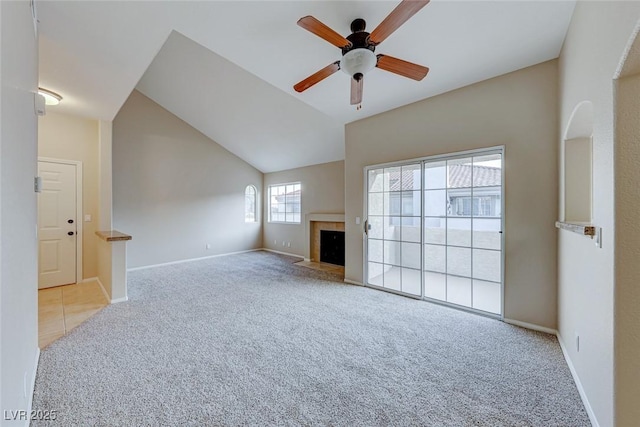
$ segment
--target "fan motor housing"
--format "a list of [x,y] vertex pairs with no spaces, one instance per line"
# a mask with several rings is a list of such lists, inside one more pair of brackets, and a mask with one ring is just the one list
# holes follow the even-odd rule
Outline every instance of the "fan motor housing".
[[364,48],[368,49],[374,52],[375,50],[375,45],[372,44],[369,39],[370,33],[364,31],[366,24],[364,19],[359,18],[354,20],[351,24],[351,29],[352,33],[345,38],[351,42],[351,46],[342,49],[342,56],[353,49]]

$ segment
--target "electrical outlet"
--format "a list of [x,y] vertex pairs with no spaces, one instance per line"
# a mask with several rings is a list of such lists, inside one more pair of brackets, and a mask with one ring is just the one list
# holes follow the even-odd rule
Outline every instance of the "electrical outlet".
[[282,241],[282,245],[284,248],[285,244],[285,241]]
[[210,248],[211,250],[211,244],[208,243],[205,245],[205,249],[209,250]]
[[291,247],[291,243],[289,242],[287,242],[287,247],[291,248],[289,247]]
[[274,239],[274,245],[277,245],[277,240]]

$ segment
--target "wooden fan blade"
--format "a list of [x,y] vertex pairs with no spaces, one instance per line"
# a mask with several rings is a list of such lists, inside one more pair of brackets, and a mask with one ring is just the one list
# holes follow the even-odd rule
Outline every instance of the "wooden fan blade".
[[340,69],[340,61],[336,61],[313,74],[305,79],[294,85],[294,89],[298,92],[302,92],[307,89],[331,75]]
[[370,42],[375,45],[379,44],[395,31],[416,13],[429,3],[429,0],[404,0],[370,33]]
[[378,59],[376,67],[393,73],[419,81],[423,79],[427,75],[429,68],[393,57],[380,54],[376,56]]
[[297,24],[301,27],[320,37],[339,48],[345,48],[352,45],[350,41],[321,22],[312,16],[306,16],[298,20]]
[[363,86],[363,82],[364,78],[362,77],[358,82],[355,78],[351,78],[351,100],[350,105],[357,105],[362,102]]

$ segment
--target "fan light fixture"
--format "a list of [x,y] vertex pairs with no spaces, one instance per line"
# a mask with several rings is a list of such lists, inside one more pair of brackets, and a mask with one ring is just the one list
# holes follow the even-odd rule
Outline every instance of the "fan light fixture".
[[40,87],[37,92],[45,98],[45,105],[49,106],[50,105],[58,105],[63,98],[62,97],[62,96],[54,92]]
[[335,61],[294,85],[294,90],[299,93],[308,89],[341,69],[351,77],[351,90],[350,103],[361,109],[364,75],[376,67],[389,72],[418,81],[422,80],[427,75],[429,68],[383,54],[374,54],[376,47],[414,15],[430,2],[427,0],[402,0],[398,6],[370,33],[366,31],[366,21],[361,18],[355,18],[350,24],[351,34],[345,37],[335,31],[312,16],[304,16],[297,21],[297,25],[323,39],[338,48],[342,51],[342,60]]
[[365,48],[356,48],[345,53],[340,62],[341,69],[347,74],[358,81],[369,71],[376,67],[377,57],[372,50]]

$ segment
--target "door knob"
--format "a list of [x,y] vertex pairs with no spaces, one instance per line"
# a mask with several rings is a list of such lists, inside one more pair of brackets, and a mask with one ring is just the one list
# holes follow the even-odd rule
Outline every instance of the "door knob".
[[70,224],[73,224],[74,222],[74,220],[73,219],[69,219],[67,222]]
[[67,234],[70,236],[73,236],[75,233],[73,231],[69,231]]

